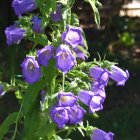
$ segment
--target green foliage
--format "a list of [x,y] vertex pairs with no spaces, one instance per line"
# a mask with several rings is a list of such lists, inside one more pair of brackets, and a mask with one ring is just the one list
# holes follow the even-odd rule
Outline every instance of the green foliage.
[[11,114],[4,120],[5,121],[1,124],[0,129],[0,140],[2,140],[2,138],[3,138],[5,134],[7,134],[10,126],[16,122],[16,119],[18,114],[19,113],[15,112]]
[[96,5],[101,6],[101,4],[97,1],[99,0],[86,0],[84,1],[89,2],[94,12],[94,16],[95,22],[96,23],[99,28],[100,26],[100,15],[98,10],[96,6]]
[[44,46],[46,46],[48,44],[48,40],[46,35],[42,35],[40,36],[32,37],[28,37],[28,39],[32,41],[36,44],[40,44]]
[[134,34],[126,32],[123,32],[121,36],[121,43],[127,47],[134,45],[135,41],[135,37]]

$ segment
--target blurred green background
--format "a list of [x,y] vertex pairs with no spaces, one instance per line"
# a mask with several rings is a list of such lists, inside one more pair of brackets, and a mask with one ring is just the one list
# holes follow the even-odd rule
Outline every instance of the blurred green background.
[[[104,6],[99,8],[101,16],[101,27],[102,28],[98,29],[94,22],[92,11],[89,5],[81,0],[77,0],[74,6],[73,11],[77,13],[80,21],[80,25],[84,30],[86,35],[90,54],[90,58],[86,61],[90,61],[97,57],[98,60],[98,52],[102,58],[106,55],[106,59],[110,61],[114,61],[119,63],[118,66],[124,69],[128,69],[130,75],[129,79],[124,87],[118,87],[111,83],[110,82],[106,90],[107,97],[104,104],[104,110],[97,113],[100,117],[98,118],[93,118],[93,116],[87,116],[90,121],[90,125],[94,125],[106,131],[111,131],[115,133],[115,140],[140,140],[140,7],[137,6],[140,4],[139,0],[102,0],[100,1]],[[7,46],[4,31],[6,27],[12,25],[17,18],[15,15],[11,5],[12,0],[1,0],[0,3],[0,81],[10,82],[11,75],[16,75],[21,74],[20,64],[32,45],[31,42],[22,40],[20,44],[18,45]],[[11,91],[4,96],[0,98],[0,125],[5,117],[12,112],[17,111],[19,108],[18,102],[15,97],[14,91]],[[71,136],[73,140],[79,139],[83,139],[77,132],[75,136],[74,132]]]

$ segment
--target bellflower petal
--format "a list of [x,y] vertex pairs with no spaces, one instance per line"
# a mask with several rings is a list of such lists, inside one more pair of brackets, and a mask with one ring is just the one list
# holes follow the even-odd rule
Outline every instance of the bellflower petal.
[[0,96],[3,96],[5,94],[5,90],[4,92],[3,87],[4,86],[0,85]]
[[64,107],[67,106],[72,106],[77,102],[78,98],[77,97],[72,94],[74,93],[68,92],[70,93],[60,92],[58,94],[58,100],[59,104],[58,102],[59,105]]
[[97,81],[100,87],[102,85],[106,86],[108,82],[109,78],[111,74],[106,68],[103,69],[97,66],[95,66],[95,67],[90,69],[90,73],[91,75],[95,81],[96,82]]
[[76,54],[76,58],[81,58],[84,62],[85,60],[85,54],[77,48],[76,48],[74,49],[73,49]]
[[78,97],[80,101],[87,105],[89,105],[91,100],[94,95],[95,94],[91,91],[83,90],[82,92],[81,90],[78,94]]
[[94,133],[90,135],[91,140],[113,140],[114,135],[115,134],[111,132],[107,133],[100,129],[94,129],[92,132]]
[[31,19],[31,22],[33,22],[33,28],[32,26],[33,31],[37,32],[35,33],[40,33],[44,31],[45,30],[41,29],[42,22],[43,21],[36,16],[32,16],[34,17]]
[[62,5],[58,4],[56,6],[56,13],[52,12],[50,15],[52,20],[56,22],[60,21],[62,18],[62,11],[61,6]]
[[109,78],[111,75],[111,73],[105,68],[103,72],[97,80],[101,86],[102,85],[107,86]]
[[5,33],[7,40],[7,44],[10,45],[14,44],[19,43],[21,39],[25,38],[25,33],[26,31],[22,29],[21,28],[16,26],[16,24],[12,25],[8,27],[5,29]]
[[75,58],[72,54],[69,48],[67,48],[69,47],[65,45],[61,45],[57,48],[56,53],[56,57],[55,55],[56,63],[56,68],[58,68],[63,72],[66,74],[67,72],[73,68],[76,63],[76,59]]
[[104,85],[100,85],[100,87],[98,82],[93,82],[91,88],[92,86],[92,93],[93,91],[95,95],[98,95],[105,99],[106,96],[105,91]]
[[74,28],[70,25],[67,25],[67,29],[66,32],[64,32],[61,36],[62,41],[63,41],[68,45],[72,46],[74,48],[78,47],[78,45],[82,44],[82,29],[78,27]]
[[47,46],[46,46],[40,50],[36,52],[38,57],[38,63],[43,65],[47,67],[48,65],[48,60],[52,58],[51,57],[53,56],[53,46],[49,45]]
[[68,112],[66,108],[57,106],[53,106],[50,110],[50,116],[52,120],[52,121],[56,123],[59,129],[63,128],[65,125],[66,124],[68,123],[69,119],[69,117]]
[[33,0],[13,0],[12,4],[12,8],[13,7],[16,14],[16,15],[21,16],[22,13],[24,13],[32,11],[36,8],[36,2]]
[[97,80],[103,72],[103,69],[100,67],[96,66],[90,69],[90,73],[91,75],[94,79],[94,80],[98,81]]
[[94,113],[98,111],[103,109],[103,108],[102,104],[104,100],[101,96],[93,96],[91,100],[90,99],[89,110],[90,113]]
[[69,124],[79,124],[82,120],[86,112],[83,108],[78,105],[74,105],[73,107],[70,107],[69,112],[68,110],[69,117],[70,121],[69,119]]
[[23,61],[22,65],[21,63],[23,77],[26,79],[24,80],[30,84],[33,84],[34,82],[38,81],[42,74],[41,74],[39,66],[37,61],[36,61],[34,56],[29,56]]
[[83,90],[85,91],[80,91],[78,94],[78,96],[79,100],[88,106],[89,106],[89,112],[91,113],[95,113],[95,112],[103,109],[102,103],[104,102],[105,96],[104,98],[105,94],[104,96],[105,92],[104,94],[99,92],[103,92],[104,91],[96,92],[98,91],[94,92],[90,91]]
[[118,83],[116,85],[120,86],[124,86],[126,81],[127,81],[129,77],[129,73],[128,70],[124,71],[118,67],[114,65],[111,66],[112,71],[112,75],[109,77]]

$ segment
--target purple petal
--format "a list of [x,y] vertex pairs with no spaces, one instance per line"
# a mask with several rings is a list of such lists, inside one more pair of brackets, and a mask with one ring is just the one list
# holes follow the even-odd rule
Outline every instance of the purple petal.
[[101,86],[102,85],[107,86],[109,78],[111,74],[108,70],[104,69],[104,70],[100,76],[97,80]]
[[78,27],[74,28],[70,25],[67,26],[67,31],[65,32],[61,35],[61,39],[68,45],[72,46],[74,48],[78,47],[78,45],[82,44],[82,32],[81,28]]
[[58,95],[58,102],[60,103],[57,103],[61,106],[65,106],[63,107],[68,106],[73,106],[77,101],[77,97],[72,94],[74,93],[68,92],[70,93],[59,92]]
[[35,33],[40,33],[44,31],[45,30],[41,29],[42,22],[43,21],[36,16],[32,16],[34,17],[31,19],[31,22],[33,22],[33,28],[32,26],[33,31],[37,32]]
[[112,66],[111,67],[112,71],[112,75],[109,77],[118,83],[116,85],[120,86],[124,86],[126,81],[127,81],[129,77],[129,73],[126,69],[126,72],[121,69],[118,67],[114,65]]
[[7,40],[7,44],[10,45],[14,44],[19,43],[20,40],[24,38],[25,38],[25,33],[26,31],[22,29],[21,28],[16,26],[16,24],[15,24],[13,25],[12,25],[8,27],[5,29],[5,33]]
[[6,93],[5,92],[3,89],[3,85],[0,85],[0,96],[2,96]]
[[68,110],[70,121],[69,119],[69,124],[79,124],[82,120],[86,112],[83,108],[78,105],[74,105],[73,107],[70,107],[69,112]]
[[103,71],[104,70],[100,67],[96,66],[95,67],[90,69],[90,73],[93,78],[97,81],[97,80],[101,75]]
[[92,132],[94,133],[90,135],[91,139],[92,140],[113,140],[114,134],[111,132],[107,133],[100,129],[94,129]]
[[36,52],[38,57],[38,63],[43,65],[47,67],[48,65],[48,61],[53,55],[53,46],[49,45],[50,46],[46,46],[40,50]]
[[39,66],[37,61],[36,61],[34,56],[29,56],[23,61],[22,65],[21,63],[23,77],[26,79],[24,80],[30,84],[33,84],[34,82],[38,81],[42,74],[41,74]]
[[62,18],[62,11],[61,6],[62,5],[58,4],[56,6],[56,13],[52,12],[50,15],[52,20],[56,22],[60,21]]
[[77,48],[76,48],[74,49],[73,49],[76,54],[76,58],[81,58],[84,62],[85,60],[85,54]]
[[95,81],[96,82],[97,81],[100,87],[101,85],[106,86],[107,85],[109,78],[111,74],[106,68],[103,69],[97,66],[95,66],[95,67],[90,69],[90,73],[93,78]]
[[22,13],[24,13],[32,11],[36,8],[36,2],[33,0],[13,0],[12,4],[12,8],[13,7],[16,14],[16,15],[21,16]]
[[52,121],[56,123],[59,129],[63,128],[65,125],[66,124],[67,124],[69,120],[69,116],[66,108],[57,106],[53,106],[50,110],[50,116],[52,120]]
[[102,97],[104,100],[106,96],[105,92],[105,89],[103,85],[99,85],[99,83],[97,82],[93,82],[92,85],[92,93],[93,91],[94,95],[98,95]]
[[93,96],[90,102],[89,109],[90,114],[91,113],[95,113],[95,112],[103,109],[102,102],[103,104],[104,99],[100,96]]
[[58,68],[63,72],[66,74],[67,72],[73,68],[76,63],[76,59],[75,58],[72,54],[69,48],[67,48],[69,47],[65,45],[61,45],[57,48],[56,53],[56,57],[55,55],[56,63],[56,68]]
[[78,97],[80,101],[89,106],[91,100],[94,94],[93,92],[84,90],[82,92],[81,90],[78,94]]

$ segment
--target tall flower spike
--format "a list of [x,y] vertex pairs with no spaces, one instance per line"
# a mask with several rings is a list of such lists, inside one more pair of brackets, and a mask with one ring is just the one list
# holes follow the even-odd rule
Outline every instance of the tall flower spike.
[[100,129],[95,129],[91,132],[94,133],[90,135],[91,140],[113,140],[114,135],[115,134],[111,132],[107,133]]
[[21,63],[23,77],[26,79],[24,80],[30,84],[33,84],[34,82],[38,81],[42,74],[41,74],[39,66],[37,61],[36,61],[34,56],[29,56],[23,61],[22,65]]
[[21,39],[25,38],[25,33],[26,31],[22,29],[21,28],[16,26],[16,24],[12,25],[6,28],[5,31],[6,36],[7,40],[7,44],[10,45],[14,44],[19,43]]
[[129,73],[128,70],[124,71],[118,67],[114,65],[111,66],[112,72],[112,73],[110,77],[112,79],[118,83],[115,85],[120,86],[124,86],[126,81],[127,81],[129,77]]
[[69,119],[68,112],[66,108],[65,107],[53,106],[50,110],[50,116],[52,121],[56,123],[59,129],[63,128],[65,125],[66,124],[68,123]]
[[56,68],[58,68],[63,72],[66,74],[67,72],[73,68],[76,63],[76,59],[75,58],[72,54],[70,50],[67,45],[61,45],[57,48],[56,53],[56,57],[55,55],[56,63]]
[[72,48],[74,48],[79,47],[77,46],[83,44],[82,41],[82,29],[79,27],[77,27],[75,28],[70,25],[67,25],[67,29],[66,32],[64,32],[61,36],[62,41],[63,41],[68,45],[72,46]]
[[48,60],[52,58],[51,57],[53,56],[53,46],[49,45],[47,46],[46,46],[40,50],[36,52],[38,57],[38,63],[43,65],[47,67],[48,65]]
[[37,32],[35,33],[40,33],[44,31],[45,30],[41,29],[42,22],[43,21],[36,16],[32,16],[34,17],[31,19],[31,22],[33,22],[33,28],[32,26],[33,31]]
[[67,106],[73,106],[77,101],[77,97],[72,94],[74,93],[68,92],[70,93],[59,92],[58,95],[58,103],[59,105],[64,107]]
[[33,0],[13,0],[12,4],[12,8],[13,7],[16,14],[16,15],[21,16],[22,13],[24,13],[32,11],[36,8],[36,2]]
[[5,94],[5,90],[4,92],[3,87],[4,86],[0,85],[0,96],[3,96]]
[[56,6],[56,13],[52,12],[50,15],[52,20],[56,22],[60,21],[62,18],[62,11],[61,6],[62,5],[58,4]]

